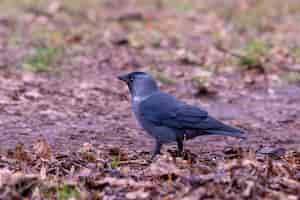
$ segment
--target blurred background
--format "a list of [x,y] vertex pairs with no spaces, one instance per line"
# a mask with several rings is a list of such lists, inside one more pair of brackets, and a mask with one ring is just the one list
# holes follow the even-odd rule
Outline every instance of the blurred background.
[[[0,142],[10,147],[19,142],[29,144],[41,133],[57,149],[75,149],[85,141],[93,144],[106,143],[116,143],[127,148],[149,145],[151,141],[146,139],[137,140],[141,134],[131,114],[127,88],[116,79],[116,75],[135,70],[148,71],[158,80],[161,88],[187,102],[204,107],[215,116],[232,124],[249,131],[251,136],[247,145],[258,146],[262,144],[296,147],[300,141],[299,137],[290,138],[296,135],[300,124],[295,119],[299,118],[300,64],[300,2],[296,0],[212,0],[208,1],[190,0],[71,0],[2,0],[0,6],[0,77],[1,129]],[[209,137],[203,148],[221,149],[233,141],[229,139],[219,141],[221,137]]]

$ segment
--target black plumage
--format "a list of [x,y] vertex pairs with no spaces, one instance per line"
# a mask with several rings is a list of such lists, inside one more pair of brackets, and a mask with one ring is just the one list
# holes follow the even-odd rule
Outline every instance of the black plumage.
[[177,141],[179,151],[182,151],[183,147],[183,139],[190,139],[202,135],[222,135],[235,137],[244,139],[246,137],[241,130],[225,124],[208,115],[208,112],[198,107],[187,104],[178,100],[174,97],[170,95],[160,91],[156,84],[154,79],[149,75],[143,72],[135,72],[118,77],[122,80],[126,82],[130,90],[132,97],[132,107],[136,117],[141,126],[152,136],[156,139],[156,146],[152,158],[159,153],[162,144]]

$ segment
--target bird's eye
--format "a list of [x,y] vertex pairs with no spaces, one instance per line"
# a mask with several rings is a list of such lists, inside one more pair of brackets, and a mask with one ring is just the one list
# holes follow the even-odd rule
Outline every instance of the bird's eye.
[[131,77],[129,78],[130,82],[133,82],[134,78],[133,80],[133,77]]

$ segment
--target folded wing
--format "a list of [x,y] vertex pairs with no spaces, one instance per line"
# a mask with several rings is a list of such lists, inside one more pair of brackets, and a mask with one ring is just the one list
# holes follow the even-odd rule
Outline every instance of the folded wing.
[[236,128],[227,125],[213,118],[208,115],[207,111],[197,107],[186,104],[177,100],[173,97],[165,93],[160,92],[153,95],[141,103],[139,107],[140,111],[145,119],[150,121],[158,126],[166,126],[172,128],[187,130],[199,130],[199,135],[204,134],[212,134],[225,135],[237,137],[241,137],[242,131]]

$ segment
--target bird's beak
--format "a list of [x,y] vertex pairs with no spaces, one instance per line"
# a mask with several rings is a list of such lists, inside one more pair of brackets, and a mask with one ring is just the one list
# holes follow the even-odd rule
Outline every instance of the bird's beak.
[[121,75],[117,77],[119,78],[118,79],[127,83],[128,81],[128,76],[126,75]]

